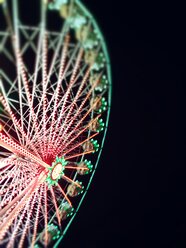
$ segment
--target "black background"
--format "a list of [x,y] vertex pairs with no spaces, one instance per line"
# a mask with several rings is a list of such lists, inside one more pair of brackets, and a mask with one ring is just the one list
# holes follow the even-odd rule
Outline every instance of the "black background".
[[111,58],[113,77],[113,94],[112,109],[107,137],[99,166],[91,188],[80,210],[62,243],[60,247],[69,248],[74,247],[78,248],[139,247],[170,247],[179,248],[186,247],[186,197],[185,188],[186,184],[185,155],[186,122],[185,117],[186,96],[185,77],[185,47],[186,43],[185,34],[185,20],[184,5],[178,3],[150,1],[148,2],[87,0],[83,1],[96,18],[104,34],[107,43]]
[[[184,5],[177,2],[153,1],[144,2],[140,1],[82,0],[95,17],[104,34],[107,43],[112,65],[113,81],[113,93],[111,114],[106,141],[99,165],[91,187],[77,215],[60,246],[64,248],[123,248],[146,247],[150,248],[164,247],[179,248],[186,247],[186,184],[185,155],[186,123],[185,116],[186,98],[185,61],[186,57],[185,48],[186,44],[185,33],[185,10]],[[35,15],[30,8],[31,17]]]

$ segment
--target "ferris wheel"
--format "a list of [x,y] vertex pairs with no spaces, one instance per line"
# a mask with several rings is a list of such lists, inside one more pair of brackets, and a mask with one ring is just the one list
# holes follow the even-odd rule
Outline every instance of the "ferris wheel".
[[34,23],[26,23],[25,12],[30,10],[21,7],[22,0],[0,0],[0,247],[20,247],[57,247],[61,241],[79,209],[94,176],[104,143],[108,123],[111,100],[111,78],[109,57],[103,37],[93,17],[79,0],[42,0],[32,1],[33,9],[39,10],[39,14],[32,18]]

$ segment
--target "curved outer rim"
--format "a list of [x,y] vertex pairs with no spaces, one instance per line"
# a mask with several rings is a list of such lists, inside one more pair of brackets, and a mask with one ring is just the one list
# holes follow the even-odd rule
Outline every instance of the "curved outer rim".
[[99,162],[103,147],[105,140],[108,127],[109,120],[111,107],[112,87],[112,80],[111,67],[110,60],[107,47],[102,33],[95,19],[89,11],[80,1],[81,0],[75,0],[82,9],[90,19],[91,19],[94,26],[99,32],[99,34],[101,38],[101,43],[103,50],[104,53],[106,57],[107,65],[107,69],[109,85],[108,90],[108,106],[106,122],[105,129],[101,145],[100,149],[95,166],[95,167],[89,180],[89,182],[81,199],[76,210],[68,223],[61,236],[56,243],[55,242],[54,248],[57,248],[60,243],[64,237],[67,231],[75,217],[84,199],[91,184]]

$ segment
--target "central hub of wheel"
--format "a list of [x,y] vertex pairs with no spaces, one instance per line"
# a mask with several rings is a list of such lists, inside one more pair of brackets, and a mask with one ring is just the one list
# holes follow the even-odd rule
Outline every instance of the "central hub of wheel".
[[51,174],[51,178],[52,180],[56,180],[56,179],[60,177],[58,176],[60,176],[62,171],[63,171],[64,168],[62,164],[61,163],[57,163],[52,170]]
[[64,157],[58,158],[57,156],[55,162],[53,162],[51,167],[49,169],[48,174],[46,180],[48,184],[49,188],[50,187],[54,185],[57,185],[58,181],[61,179],[64,174],[65,166],[66,166],[68,162],[66,161],[65,161]]

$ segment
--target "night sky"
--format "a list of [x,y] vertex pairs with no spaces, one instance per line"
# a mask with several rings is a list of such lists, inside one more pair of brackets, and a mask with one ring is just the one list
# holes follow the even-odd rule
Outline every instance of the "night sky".
[[186,44],[185,31],[185,7],[174,0],[174,4],[151,1],[145,2],[141,1],[81,0],[95,17],[105,37],[110,55],[112,67],[113,88],[112,107],[108,131],[101,159],[90,189],[76,217],[59,247],[68,248],[157,248],[161,247],[168,248],[186,248],[186,158],[185,154],[186,142],[186,88],[185,84],[186,58],[185,48]]
[[186,136],[185,129],[186,125],[185,112],[186,103],[185,70],[185,47],[186,43],[185,34],[185,19],[184,6],[177,3],[147,3],[128,1],[111,1],[89,0],[83,1],[96,18],[104,34],[107,43],[111,58],[113,78],[113,95],[112,108],[108,132],[99,167],[93,181],[92,186],[80,210],[63,241],[62,248],[105,248],[110,247],[121,248],[146,247],[151,248],[156,247],[169,247],[179,248],[186,247],[186,193],[185,144]]

